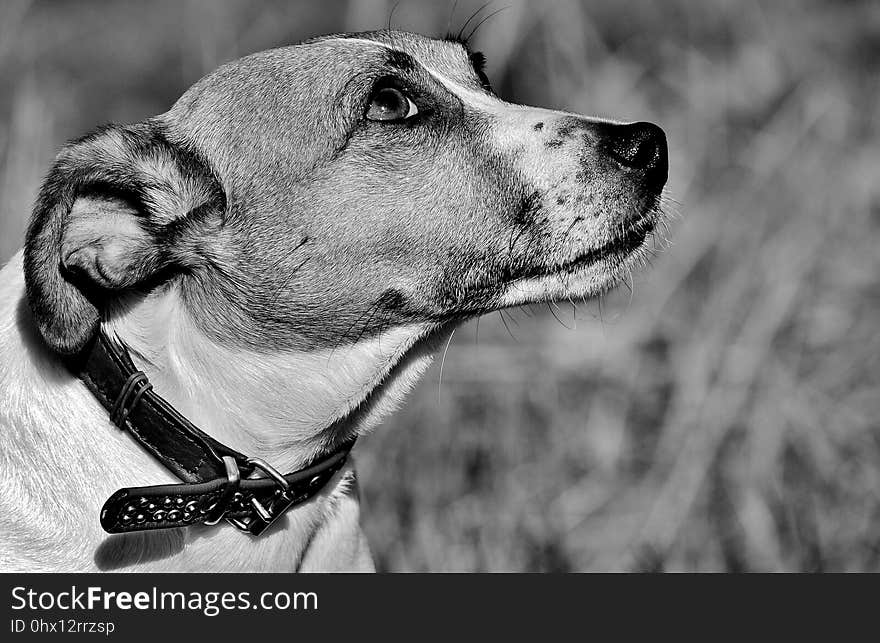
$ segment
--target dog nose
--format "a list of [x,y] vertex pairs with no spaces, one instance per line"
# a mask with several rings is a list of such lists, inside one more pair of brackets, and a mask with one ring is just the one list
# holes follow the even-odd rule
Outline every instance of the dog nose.
[[623,167],[645,173],[646,179],[661,186],[666,182],[668,170],[667,146],[665,132],[659,127],[647,121],[628,124],[614,125],[611,131],[607,131],[607,151],[612,158]]

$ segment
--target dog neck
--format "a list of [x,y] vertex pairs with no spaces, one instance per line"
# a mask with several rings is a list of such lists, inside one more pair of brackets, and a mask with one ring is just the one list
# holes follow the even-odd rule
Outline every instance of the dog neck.
[[[103,408],[44,345],[34,325],[26,300],[20,252],[0,273],[0,423],[6,443],[0,489],[0,505],[15,507],[27,498],[29,516],[51,516],[51,520],[24,520],[13,511],[0,521],[0,537],[15,539],[13,558],[17,569],[87,571],[131,567],[158,571],[322,569],[370,569],[368,551],[358,528],[358,512],[352,463],[319,493],[320,499],[295,508],[284,519],[283,528],[256,539],[247,538],[231,527],[208,527],[106,536],[97,523],[98,510],[110,494],[121,487],[180,482],[157,461],[149,456],[127,434],[112,427]],[[149,376],[157,393],[214,438],[243,453],[262,458],[283,471],[297,470],[326,442],[330,433],[367,430],[392,408],[431,360],[431,344],[419,328],[401,329],[334,352],[260,356],[222,346],[197,329],[173,289],[121,306],[104,325],[130,346],[135,364]],[[21,471],[57,469],[61,466],[72,493],[64,499],[65,511],[59,513],[53,496],[45,496],[42,478],[19,475]],[[50,543],[34,550],[34,542]]]
[[[334,442],[362,432],[376,424],[396,404],[430,362],[430,350],[414,359],[406,359],[417,343],[429,333],[420,325],[399,327],[353,344],[331,349],[273,354],[228,346],[211,339],[196,326],[173,286],[122,306],[105,324],[106,331],[116,334],[129,348],[137,366],[149,376],[155,391],[209,435],[240,452],[267,460],[280,470],[292,471],[305,465]],[[362,407],[376,389],[381,389],[378,400],[372,400],[366,413]]]

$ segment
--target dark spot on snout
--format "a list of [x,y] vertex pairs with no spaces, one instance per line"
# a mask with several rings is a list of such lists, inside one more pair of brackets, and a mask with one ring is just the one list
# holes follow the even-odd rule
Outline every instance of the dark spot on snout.
[[536,190],[523,197],[520,207],[514,217],[514,224],[525,227],[534,223],[542,210],[543,196],[540,191]]
[[534,124],[533,129],[536,131],[540,131],[544,128],[544,123],[542,122],[538,122]]
[[398,312],[407,309],[407,300],[405,295],[399,290],[395,288],[388,288],[381,294],[376,303],[377,307],[390,311],[394,311]]
[[573,132],[577,131],[582,133],[585,128],[584,121],[575,117],[565,117],[558,121],[554,137],[545,142],[545,147],[552,149],[561,147],[565,141],[571,139]]
[[416,68],[416,63],[410,55],[404,52],[395,50],[390,50],[387,52],[386,63],[387,65],[402,71],[410,71]]
[[561,138],[567,138],[576,130],[584,130],[584,122],[578,118],[569,116],[564,118],[559,121],[557,129],[557,136]]

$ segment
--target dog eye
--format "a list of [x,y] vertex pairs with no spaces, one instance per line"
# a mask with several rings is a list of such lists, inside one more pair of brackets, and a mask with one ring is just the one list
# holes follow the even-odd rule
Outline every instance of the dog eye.
[[412,101],[400,91],[392,87],[387,87],[378,90],[373,95],[366,116],[369,120],[386,122],[404,120],[418,114],[418,109]]

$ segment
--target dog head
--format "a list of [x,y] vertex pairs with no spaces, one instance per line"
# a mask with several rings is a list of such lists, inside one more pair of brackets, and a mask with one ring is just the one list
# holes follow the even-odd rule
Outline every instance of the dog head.
[[659,200],[667,175],[667,149],[662,129],[647,123],[621,124],[508,103],[495,96],[482,69],[482,58],[461,44],[396,31],[322,37],[296,46],[254,54],[221,67],[191,87],[167,113],[138,125],[106,128],[67,146],[58,156],[38,200],[25,247],[26,280],[34,316],[49,345],[63,354],[79,351],[123,292],[161,288],[174,290],[200,331],[217,343],[263,353],[299,355],[348,346],[403,328],[414,329],[392,351],[398,360],[415,339],[494,309],[540,301],[589,297],[610,287],[639,255],[659,216]]

